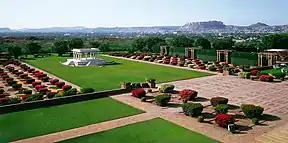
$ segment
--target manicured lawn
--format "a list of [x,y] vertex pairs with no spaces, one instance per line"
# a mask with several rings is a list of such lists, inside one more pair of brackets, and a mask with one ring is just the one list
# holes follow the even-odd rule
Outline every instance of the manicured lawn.
[[34,60],[26,60],[27,63],[44,70],[55,75],[73,83],[82,87],[91,87],[98,91],[120,88],[120,82],[124,81],[129,82],[144,82],[145,78],[149,78],[151,77],[156,79],[158,83],[161,82],[175,81],[176,80],[194,78],[206,76],[211,75],[211,74],[192,71],[188,70],[180,69],[169,67],[155,65],[131,61],[108,57],[102,57],[102,58],[119,63],[119,65],[113,65],[102,67],[77,67],[65,66],[60,63],[66,61],[67,57],[61,57],[51,56],[53,57],[41,58]]
[[147,121],[126,126],[98,133],[80,137],[64,141],[63,143],[100,143],[215,143],[219,141],[217,141],[195,132],[189,130],[169,122],[159,118]]
[[102,98],[83,102],[80,102],[57,106],[46,108],[42,108],[31,110],[0,115],[0,142],[7,142],[27,138],[70,129],[101,122],[142,113],[144,112],[124,104],[110,98]]

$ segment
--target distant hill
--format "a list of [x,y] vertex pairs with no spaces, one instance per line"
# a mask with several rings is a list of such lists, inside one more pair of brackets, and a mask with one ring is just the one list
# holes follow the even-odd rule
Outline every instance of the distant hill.
[[177,32],[192,33],[271,33],[284,32],[288,32],[288,25],[278,25],[270,26],[264,23],[259,22],[248,26],[226,25],[221,21],[204,21],[202,22],[195,22],[187,23],[182,26],[164,26],[142,27],[118,27],[108,28],[104,27],[92,28],[87,28],[82,26],[70,27],[54,27],[48,28],[28,29],[12,30],[8,28],[0,28],[0,33],[7,32],[17,32],[36,33],[34,32],[41,33],[112,33],[135,33],[144,34],[161,33],[161,34]]

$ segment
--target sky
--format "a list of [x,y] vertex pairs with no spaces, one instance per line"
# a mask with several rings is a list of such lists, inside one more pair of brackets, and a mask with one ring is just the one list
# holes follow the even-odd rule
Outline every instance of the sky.
[[1,14],[0,27],[7,27],[15,29],[26,28],[62,27],[83,26],[92,28],[99,27],[119,27],[142,26],[178,26],[183,25],[188,22],[217,20],[222,21],[226,24],[231,25],[249,25],[258,22],[263,22],[272,25],[288,24],[288,7],[288,0],[0,0],[0,12]]

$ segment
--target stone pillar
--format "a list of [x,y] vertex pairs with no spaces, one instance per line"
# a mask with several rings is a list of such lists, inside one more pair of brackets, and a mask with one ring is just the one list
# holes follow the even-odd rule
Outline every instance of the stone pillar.
[[191,58],[194,59],[195,59],[195,49],[191,49]]
[[225,59],[226,63],[229,63],[229,51],[227,50],[225,50]]

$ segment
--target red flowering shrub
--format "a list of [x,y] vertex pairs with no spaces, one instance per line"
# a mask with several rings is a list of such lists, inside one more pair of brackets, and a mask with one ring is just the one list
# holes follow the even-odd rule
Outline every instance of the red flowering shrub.
[[27,72],[31,73],[36,70],[33,68],[31,68],[27,70],[29,71]]
[[1,79],[5,80],[11,77],[7,76],[9,75],[5,75],[1,77],[3,78]]
[[165,64],[169,64],[170,62],[170,58],[164,58],[163,63]]
[[45,87],[43,88],[39,88],[38,91],[39,92],[44,95],[47,93],[48,89]]
[[41,85],[41,82],[37,81],[38,82],[32,82],[32,86],[34,87],[38,85]]
[[235,120],[234,119],[231,115],[225,114],[218,114],[215,119],[215,121],[218,125],[222,127],[227,128],[229,124],[233,124]]
[[274,78],[272,76],[268,75],[262,75],[260,76],[259,77],[260,82],[261,81],[268,82],[273,82]]
[[70,85],[64,85],[62,88],[63,91],[67,91],[73,87]]
[[21,100],[24,101],[25,101],[28,96],[32,96],[28,94],[26,95],[21,96]]
[[36,85],[35,88],[38,92],[41,88],[45,88],[47,86],[43,85]]
[[197,95],[199,93],[193,90],[187,89],[185,89],[181,91],[180,90],[179,94],[181,98],[179,98],[186,101],[190,101],[193,100]]
[[199,69],[204,70],[206,69],[206,66],[199,66]]
[[65,84],[65,82],[56,82],[55,84],[58,88],[62,88]]
[[19,71],[15,73],[18,77],[19,76],[24,73],[21,71]]
[[8,74],[6,72],[2,73],[0,75],[2,78],[5,74],[6,75]]
[[0,94],[0,98],[5,98],[7,96],[4,94]]
[[194,63],[198,65],[202,63],[198,60],[197,60],[193,62],[196,62]]
[[40,71],[35,70],[31,72],[34,74],[40,72]]
[[52,85],[55,85],[58,81],[59,83],[59,79],[51,79],[50,82]]
[[20,71],[18,70],[12,70],[12,73],[15,74]]
[[172,65],[177,65],[178,61],[178,58],[177,57],[173,57],[170,63]]
[[140,88],[138,89],[136,89],[132,91],[132,96],[137,98],[141,98],[146,96],[146,93],[144,89]]
[[258,74],[259,72],[260,74],[260,70],[252,70],[250,73],[251,76],[257,76]]

